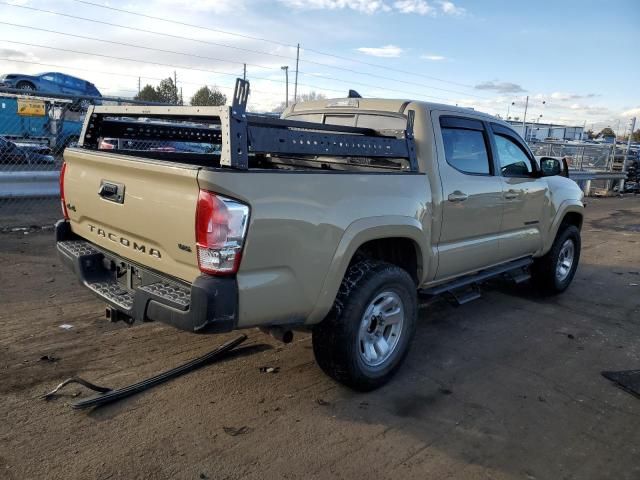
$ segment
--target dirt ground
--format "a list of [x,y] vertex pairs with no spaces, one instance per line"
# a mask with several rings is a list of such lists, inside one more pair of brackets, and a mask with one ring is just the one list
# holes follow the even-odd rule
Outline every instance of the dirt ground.
[[[77,283],[56,257],[51,231],[0,233],[0,305],[0,478],[9,479],[260,478],[573,479],[640,479],[640,401],[602,378],[600,371],[640,369],[640,197],[590,200],[583,232],[583,258],[574,283],[562,297],[540,298],[527,285],[515,287],[497,283],[484,288],[484,298],[457,308],[441,300],[421,309],[421,321],[407,362],[391,384],[371,394],[354,393],[328,379],[315,365],[308,334],[298,334],[291,345],[282,345],[256,330],[249,330],[247,345],[232,357],[115,404],[91,411],[73,411],[69,404],[91,394],[81,387],[69,387],[61,398],[46,402],[37,397],[69,376],[78,375],[100,384],[119,388],[197,357],[238,334],[198,336],[153,323],[130,327],[105,321],[103,305]],[[263,366],[279,367],[278,373],[260,373]],[[46,354],[55,361],[40,360]]]

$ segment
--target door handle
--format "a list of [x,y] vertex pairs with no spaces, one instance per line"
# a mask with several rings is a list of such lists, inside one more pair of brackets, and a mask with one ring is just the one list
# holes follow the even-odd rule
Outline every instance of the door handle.
[[504,193],[504,198],[509,200],[517,198],[519,196],[518,192],[512,189],[511,189]]
[[103,183],[100,187],[98,193],[98,195],[104,198],[107,197],[111,197],[117,194],[118,189],[116,185],[105,183]]
[[448,200],[451,202],[461,202],[467,200],[468,196],[468,195],[458,190],[455,191],[448,195]]

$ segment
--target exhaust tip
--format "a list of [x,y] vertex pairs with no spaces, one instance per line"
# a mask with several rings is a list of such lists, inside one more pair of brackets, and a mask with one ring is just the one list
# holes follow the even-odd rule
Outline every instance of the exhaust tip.
[[294,335],[292,330],[281,327],[260,327],[261,331],[270,335],[277,340],[278,340],[285,344],[289,344],[293,341]]

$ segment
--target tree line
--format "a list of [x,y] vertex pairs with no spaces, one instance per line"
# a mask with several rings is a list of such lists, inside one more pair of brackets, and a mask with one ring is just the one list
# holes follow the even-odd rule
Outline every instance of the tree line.
[[[591,139],[606,137],[617,137],[613,129],[609,127],[605,127],[598,133],[596,133],[591,129],[585,132],[590,140]],[[640,129],[636,129],[632,134],[631,138],[632,142],[640,142]],[[620,140],[624,140],[624,141],[628,140],[628,134],[624,134],[623,136],[618,138]]]
[[[180,91],[172,78],[168,78],[161,80],[158,86],[154,87],[149,84],[145,85],[134,98],[135,100],[159,103],[165,103],[179,105],[184,105],[184,101],[182,97],[182,92]],[[195,92],[188,103],[193,106],[221,106],[226,103],[227,97],[215,87],[209,87],[205,85]]]

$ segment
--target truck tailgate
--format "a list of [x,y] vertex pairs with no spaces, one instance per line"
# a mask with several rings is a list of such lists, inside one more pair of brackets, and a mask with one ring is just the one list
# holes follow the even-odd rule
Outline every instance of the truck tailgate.
[[66,166],[64,185],[65,196],[72,232],[99,246],[131,261],[177,278],[191,282],[200,274],[197,263],[195,243],[195,225],[196,207],[199,190],[197,180],[198,167],[172,164],[128,156],[85,151],[78,149],[67,149],[64,155]]

